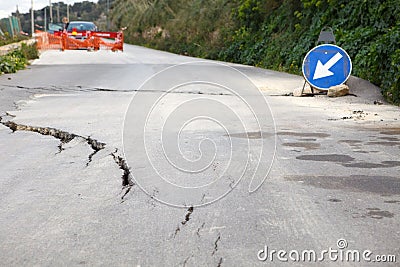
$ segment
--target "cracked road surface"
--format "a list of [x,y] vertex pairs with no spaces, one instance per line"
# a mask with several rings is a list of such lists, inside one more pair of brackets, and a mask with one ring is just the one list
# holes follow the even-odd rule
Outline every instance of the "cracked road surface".
[[[400,115],[398,107],[373,104],[381,100],[378,89],[354,77],[349,82],[352,92],[357,95],[334,99],[324,97],[298,98],[286,96],[294,88],[302,85],[302,79],[296,76],[239,65],[233,66],[250,77],[267,98],[273,112],[276,126],[277,152],[273,166],[268,178],[258,191],[249,195],[247,191],[249,180],[245,178],[230,194],[213,204],[201,207],[174,208],[160,203],[155,199],[157,192],[147,196],[137,185],[123,154],[122,131],[124,116],[132,96],[143,82],[152,75],[172,65],[197,60],[190,58],[128,45],[124,53],[73,51],[47,51],[26,70],[10,75],[0,76],[0,158],[0,266],[60,265],[145,266],[265,266],[256,256],[266,245],[271,250],[312,250],[337,249],[337,240],[346,239],[349,249],[370,250],[376,255],[396,255],[399,262],[400,219]],[[236,140],[246,139],[257,140],[263,136],[261,132],[238,133],[230,136]],[[199,92],[229,101],[232,95],[211,91]],[[339,264],[326,259],[317,266],[335,266]],[[360,263],[340,262],[340,266],[359,266]],[[275,258],[270,264],[287,266]],[[243,94],[252,95],[253,91],[243,87]],[[170,95],[174,100],[182,97],[180,93]],[[198,89],[184,95],[198,95]],[[308,265],[308,262],[296,262],[297,266]]]

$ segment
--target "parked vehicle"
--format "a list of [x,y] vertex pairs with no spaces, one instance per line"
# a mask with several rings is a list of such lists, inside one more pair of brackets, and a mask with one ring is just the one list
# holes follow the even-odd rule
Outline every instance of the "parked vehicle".
[[63,29],[63,24],[61,23],[49,23],[47,32],[54,34],[52,33],[56,32],[64,30]]
[[68,23],[67,30],[68,35],[76,39],[85,39],[86,37],[86,33],[89,32],[97,32],[98,30],[97,26],[92,22],[80,21],[73,21]]

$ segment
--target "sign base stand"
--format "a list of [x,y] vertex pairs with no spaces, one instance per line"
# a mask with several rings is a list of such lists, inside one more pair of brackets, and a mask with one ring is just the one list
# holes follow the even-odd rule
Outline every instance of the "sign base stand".
[[[323,95],[327,95],[327,91],[321,91],[316,88],[315,88],[305,80],[304,81],[304,82],[301,93],[301,96],[308,96]],[[307,83],[310,87],[311,91],[311,93],[304,93],[304,92],[306,85]]]

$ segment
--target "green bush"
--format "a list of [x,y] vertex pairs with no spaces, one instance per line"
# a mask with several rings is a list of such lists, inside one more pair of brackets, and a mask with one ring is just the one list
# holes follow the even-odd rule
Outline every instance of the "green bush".
[[26,59],[19,50],[18,50],[1,57],[0,58],[0,72],[7,73],[14,73],[18,70],[24,69],[27,63]]
[[26,59],[31,60],[39,58],[39,54],[36,43],[30,44],[32,45],[28,45],[24,43],[21,46],[20,50],[23,55]]
[[28,60],[38,58],[38,52],[36,48],[36,44],[30,45],[22,44],[21,48],[13,51],[5,55],[0,57],[0,74],[3,73],[14,73],[19,70],[24,69],[28,63]]

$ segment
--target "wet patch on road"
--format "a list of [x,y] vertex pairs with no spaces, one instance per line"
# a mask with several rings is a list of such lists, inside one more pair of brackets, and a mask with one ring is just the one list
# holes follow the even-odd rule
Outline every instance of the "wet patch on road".
[[280,136],[286,136],[303,137],[310,137],[323,138],[330,137],[330,134],[318,132],[312,133],[314,132],[297,132],[285,131],[284,131],[276,133]]
[[354,163],[342,164],[343,166],[353,168],[364,168],[368,169],[379,168],[387,168],[396,167],[400,166],[400,161],[383,161],[380,163],[361,162]]
[[303,155],[296,157],[296,159],[303,160],[311,161],[326,162],[342,163],[346,163],[354,161],[354,158],[350,156],[346,155],[336,154],[327,154],[323,155]]
[[273,136],[274,134],[269,133],[265,132],[261,132],[259,131],[257,132],[251,132],[237,133],[226,135],[224,136],[227,136],[237,138],[254,139],[265,139],[265,138]]
[[400,138],[394,137],[380,137],[378,138],[383,140],[390,141],[394,141],[395,142],[396,141],[400,141]]
[[365,175],[336,176],[308,176],[294,175],[292,176],[286,176],[285,179],[289,181],[302,182],[302,184],[324,189],[335,190],[342,190],[356,192],[364,192],[378,194],[400,195],[400,179],[397,177],[387,176]]
[[[338,143],[345,144],[352,148],[353,152],[356,153],[366,154],[373,153],[377,153],[380,151],[374,150],[366,150],[362,141],[358,140],[339,140]],[[388,140],[386,141],[370,141],[366,143],[366,145],[370,145],[393,146],[400,145],[400,142],[395,142],[394,140],[398,138],[394,138],[390,137],[387,139],[384,137],[379,137],[379,139]],[[376,136],[370,136],[374,138]]]
[[[330,136],[330,134],[319,132],[301,132],[285,131],[281,131],[277,133],[280,136],[285,136],[285,138],[284,138],[286,142],[282,144],[285,147],[297,148],[301,148],[307,150],[315,150],[320,148],[321,144],[317,142],[319,137],[320,138],[326,138]],[[295,152],[301,152],[298,150],[291,150]]]
[[346,144],[350,147],[351,147],[354,153],[367,154],[371,153],[373,151],[362,150],[362,145],[363,145],[362,141],[358,140],[339,140],[338,143],[341,144]]
[[318,140],[315,138],[300,138],[296,140],[298,140],[304,142],[315,142]]
[[357,140],[340,140],[337,142],[341,143],[345,143],[349,145],[350,146],[357,146],[355,147],[361,146],[362,142],[363,141]]
[[395,214],[389,211],[383,210],[382,209],[373,207],[375,208],[366,208],[366,211],[361,209],[358,209],[358,212],[354,212],[352,213],[352,217],[355,219],[361,218],[365,219],[366,218],[378,219],[389,218],[389,219],[394,217],[396,215]]
[[380,134],[385,135],[400,135],[400,128],[387,128],[389,129],[385,129],[381,131],[380,130]]
[[384,203],[393,204],[400,204],[400,200],[388,200],[384,201]]
[[321,155],[305,155],[297,156],[296,159],[309,161],[324,162],[330,162],[342,165],[342,166],[350,168],[360,168],[364,169],[383,168],[387,168],[396,167],[400,166],[400,161],[382,161],[381,163],[361,162],[354,162],[356,159],[348,155],[336,154],[325,154]]
[[283,143],[282,145],[284,146],[298,148],[303,148],[307,150],[314,150],[320,148],[320,144],[319,143],[307,142],[292,142],[288,143]]
[[381,219],[385,217],[386,218],[393,218],[395,214],[388,211],[381,210],[378,208],[367,208],[368,212],[366,213],[366,217],[367,216],[374,219]]
[[393,146],[400,145],[400,142],[392,141],[394,142],[390,141],[373,141],[365,143],[368,145],[373,145],[388,146]]

